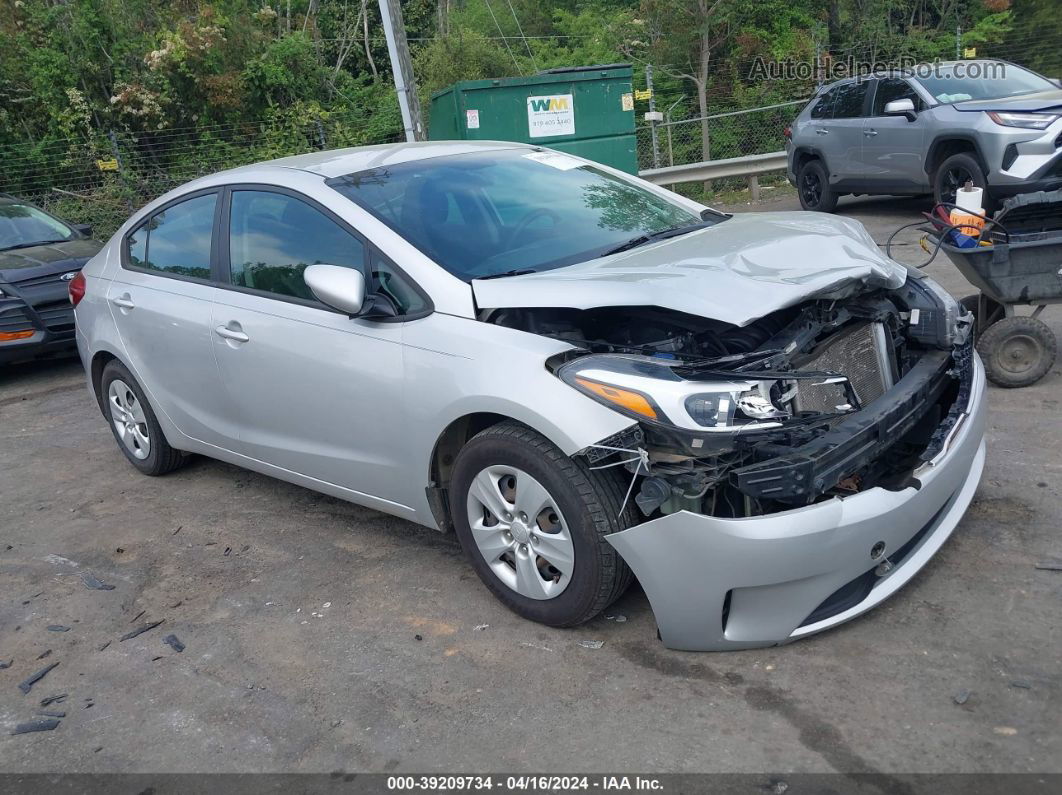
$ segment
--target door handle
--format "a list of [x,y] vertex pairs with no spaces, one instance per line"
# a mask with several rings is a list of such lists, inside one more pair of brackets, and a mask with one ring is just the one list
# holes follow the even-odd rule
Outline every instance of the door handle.
[[868,130],[864,130],[863,133],[865,137],[873,137],[877,135],[879,133],[875,130],[872,129]]
[[821,128],[817,128],[815,131],[817,135],[827,135],[829,134],[829,130]]
[[241,331],[232,329],[224,325],[218,325],[215,330],[218,335],[226,339],[238,342],[248,342],[250,337]]
[[128,310],[135,308],[135,304],[131,299],[128,293],[122,294],[122,296],[110,299],[112,303],[120,308]]

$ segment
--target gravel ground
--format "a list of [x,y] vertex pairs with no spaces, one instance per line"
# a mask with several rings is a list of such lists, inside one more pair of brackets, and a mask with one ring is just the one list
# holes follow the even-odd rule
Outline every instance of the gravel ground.
[[[991,388],[987,470],[969,514],[936,559],[900,594],[860,620],[784,648],[720,654],[674,653],[658,643],[648,602],[636,586],[603,616],[578,630],[553,630],[523,621],[500,606],[479,583],[453,540],[382,514],[203,458],[167,478],[144,479],[126,463],[84,387],[79,364],[66,361],[8,368],[0,377],[0,664],[14,660],[0,675],[0,772],[439,771],[925,772],[1062,771],[1059,603],[1062,572],[1035,568],[1040,561],[1061,559],[1059,369],[1033,387],[1015,392]],[[920,200],[843,200],[840,212],[863,220],[879,242],[897,225],[915,219]],[[47,708],[67,713],[55,731],[9,737],[10,728],[33,717],[42,698],[66,693],[66,699]],[[943,258],[928,270],[958,296],[972,291]],[[16,685],[52,661],[60,664],[24,695]],[[738,210],[794,209],[789,197]],[[899,255],[914,261],[923,256],[911,236]],[[120,638],[144,622],[164,623],[128,641]],[[162,641],[172,633],[186,646],[181,653]],[[1048,311],[1047,319],[1059,333],[1062,312]],[[94,577],[114,590],[89,589]]]

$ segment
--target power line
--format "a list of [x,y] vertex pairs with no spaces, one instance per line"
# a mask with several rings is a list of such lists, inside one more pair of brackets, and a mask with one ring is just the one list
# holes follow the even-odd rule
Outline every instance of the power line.
[[485,0],[486,6],[494,22],[500,36],[502,37],[505,47],[518,71],[520,71],[520,67],[510,47],[509,46],[507,38],[505,37],[491,6],[489,0]]
[[533,68],[538,72],[538,68],[526,37],[524,36],[521,25],[511,1],[512,0],[505,0],[508,4],[521,38],[523,39],[525,47],[532,62]]

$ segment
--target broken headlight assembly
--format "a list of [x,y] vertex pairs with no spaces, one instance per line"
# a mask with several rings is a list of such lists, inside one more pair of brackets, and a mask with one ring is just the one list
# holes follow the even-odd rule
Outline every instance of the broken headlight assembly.
[[754,379],[740,373],[718,374],[709,380],[689,380],[679,373],[686,366],[678,360],[623,354],[594,354],[563,364],[556,373],[564,382],[595,400],[637,420],[674,426],[693,431],[719,431],[764,430],[778,427],[792,415],[787,406],[796,391],[782,379]]

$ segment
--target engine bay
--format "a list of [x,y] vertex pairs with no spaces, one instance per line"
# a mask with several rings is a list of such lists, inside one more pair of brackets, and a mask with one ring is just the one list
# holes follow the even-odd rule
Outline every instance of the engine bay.
[[652,306],[629,307],[501,309],[485,314],[481,320],[569,342],[573,347],[546,362],[567,383],[638,421],[626,431],[581,451],[592,467],[624,469],[631,479],[629,494],[646,518],[683,510],[725,517],[757,516],[873,488],[902,488],[912,483],[912,472],[942,444],[970,370],[969,319],[932,281],[914,276],[897,290],[879,289],[841,300],[815,299],[777,311],[741,327]]

